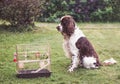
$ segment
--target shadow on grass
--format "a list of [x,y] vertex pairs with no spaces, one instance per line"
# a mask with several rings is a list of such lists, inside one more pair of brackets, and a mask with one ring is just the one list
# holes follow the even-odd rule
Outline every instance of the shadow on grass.
[[9,25],[3,24],[1,24],[0,27],[0,31],[11,32],[23,32],[23,30],[17,28],[17,27]]
[[13,32],[26,32],[36,30],[39,28],[35,26],[30,26],[24,27],[26,26],[21,26],[17,27],[19,26],[14,26],[3,24],[1,24],[0,27],[0,31]]
[[9,31],[10,27],[10,25],[1,24],[0,27],[0,31]]

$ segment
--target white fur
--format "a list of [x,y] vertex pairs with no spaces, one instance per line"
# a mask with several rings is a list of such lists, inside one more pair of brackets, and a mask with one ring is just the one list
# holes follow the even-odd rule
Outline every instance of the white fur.
[[94,63],[96,63],[96,58],[92,57],[86,57],[86,55],[83,59],[83,66],[88,69],[93,68],[99,68],[97,67],[96,66]]
[[62,24],[59,24],[60,30],[58,31],[62,32],[63,30],[62,26],[60,25]]
[[115,59],[111,58],[109,59],[104,61],[103,63],[106,64],[116,64],[117,62]]

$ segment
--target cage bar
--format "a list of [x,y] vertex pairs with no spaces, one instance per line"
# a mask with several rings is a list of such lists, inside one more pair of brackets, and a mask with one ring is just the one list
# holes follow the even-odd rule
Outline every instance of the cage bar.
[[15,75],[19,78],[28,78],[43,77],[49,77],[51,74],[51,68],[50,64],[51,66],[50,55],[50,48],[49,44],[40,44],[42,45],[38,44],[18,44],[20,45],[16,45],[16,60],[17,58],[16,67],[17,75]]

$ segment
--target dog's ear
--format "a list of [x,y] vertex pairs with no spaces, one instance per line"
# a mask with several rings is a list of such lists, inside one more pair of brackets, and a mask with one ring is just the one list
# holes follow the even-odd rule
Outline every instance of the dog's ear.
[[75,28],[75,22],[73,18],[70,18],[68,26],[68,31],[70,35],[74,32]]

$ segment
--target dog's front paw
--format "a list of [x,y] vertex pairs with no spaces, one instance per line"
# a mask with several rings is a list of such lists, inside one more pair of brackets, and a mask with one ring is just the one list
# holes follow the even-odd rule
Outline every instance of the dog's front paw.
[[71,67],[72,68],[68,69],[68,72],[73,72],[75,70]]

